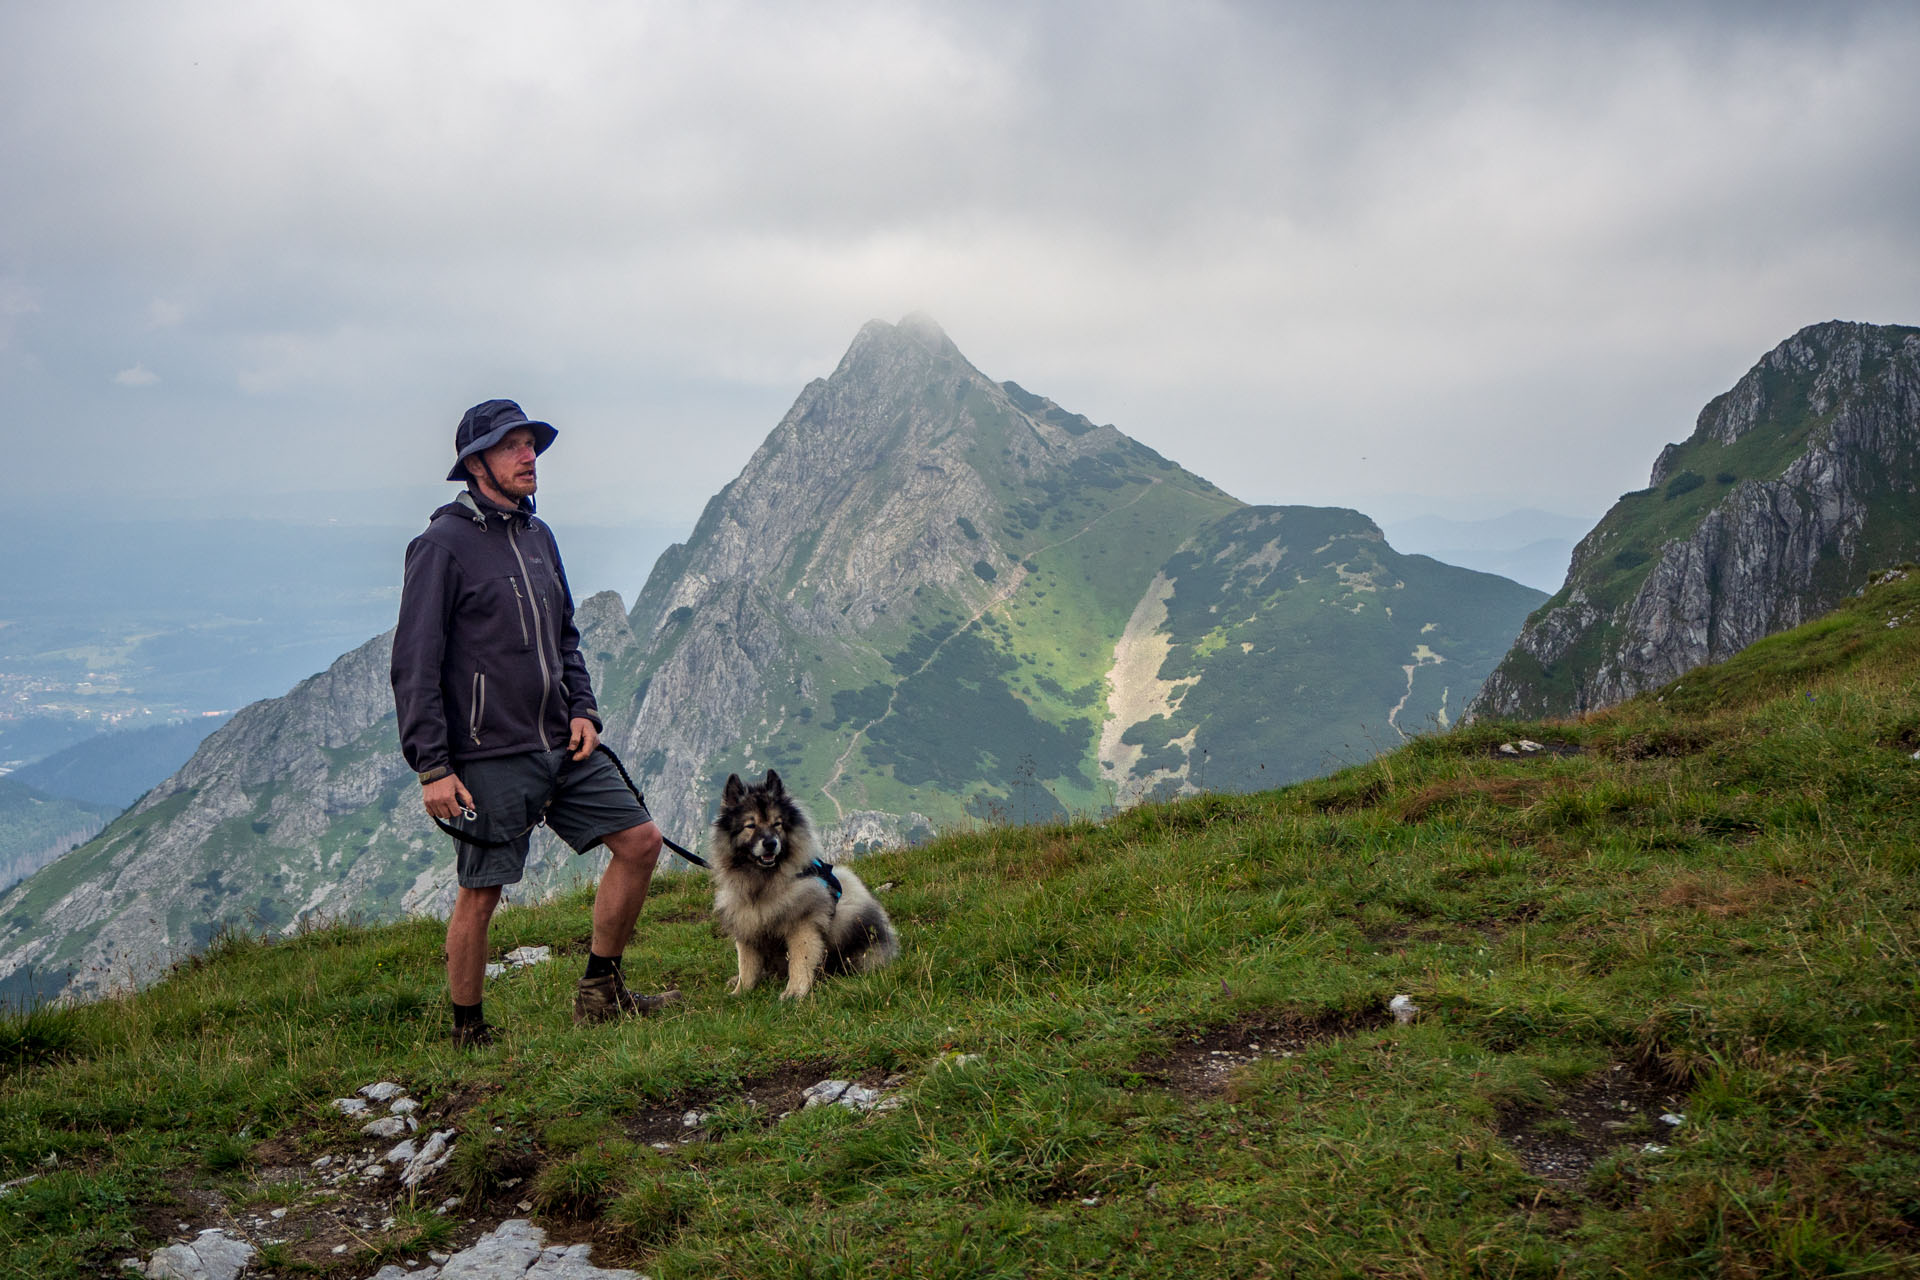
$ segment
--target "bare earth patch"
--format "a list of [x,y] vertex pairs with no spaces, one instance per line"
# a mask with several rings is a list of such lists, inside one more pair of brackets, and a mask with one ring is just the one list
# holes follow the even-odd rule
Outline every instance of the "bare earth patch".
[[1176,1044],[1168,1053],[1141,1060],[1135,1067],[1139,1075],[1153,1084],[1184,1098],[1214,1097],[1225,1093],[1234,1070],[1262,1059],[1287,1057],[1354,1032],[1384,1025],[1391,1019],[1383,1012],[1352,1018],[1332,1018],[1309,1022],[1268,1015],[1247,1015],[1225,1026],[1176,1034]]
[[722,1105],[745,1106],[759,1122],[772,1123],[806,1106],[805,1090],[827,1078],[847,1079],[869,1087],[891,1090],[898,1088],[904,1079],[877,1071],[845,1076],[823,1060],[790,1065],[772,1074],[747,1078],[732,1088],[679,1095],[668,1102],[652,1106],[629,1117],[623,1126],[629,1139],[658,1147],[681,1144],[706,1138],[706,1118],[713,1109]]
[[1675,1130],[1659,1117],[1684,1112],[1684,1095],[1668,1085],[1636,1074],[1632,1068],[1617,1064],[1565,1090],[1562,1097],[1547,1109],[1502,1108],[1497,1121],[1498,1132],[1530,1174],[1560,1185],[1578,1184],[1601,1158],[1623,1147],[1663,1143]]

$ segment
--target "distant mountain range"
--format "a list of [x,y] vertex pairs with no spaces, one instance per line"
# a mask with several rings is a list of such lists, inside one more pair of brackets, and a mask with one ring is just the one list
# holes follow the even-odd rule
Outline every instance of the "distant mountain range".
[[[690,539],[663,553],[629,615],[610,592],[581,603],[583,640],[611,741],[643,780],[661,825],[683,842],[697,841],[725,775],[777,767],[810,806],[836,857],[962,823],[1094,813],[1147,796],[1281,784],[1365,756],[1458,715],[1542,591],[1394,550],[1365,516],[1338,508],[1250,507],[1121,433],[974,368],[931,320],[865,326],[831,377],[811,382],[738,476],[709,502]],[[0,977],[85,991],[144,980],[222,925],[287,929],[317,914],[378,917],[445,908],[451,849],[428,825],[395,744],[383,636],[282,697],[246,708],[97,839],[0,899]],[[540,893],[598,868],[542,843],[523,892]]]
[[1624,495],[1576,548],[1565,585],[1533,615],[1473,705],[1476,716],[1571,715],[1616,703],[1826,612],[1880,570],[1920,556],[1920,329],[1833,321],[1805,328],[1764,356],[1732,389],[1708,403],[1686,441],[1667,446],[1654,464],[1647,488]]
[[1522,509],[1487,518],[1466,520],[1432,515],[1382,523],[1382,528],[1390,543],[1403,552],[1426,555],[1443,562],[1496,574],[1551,593],[1563,583],[1576,541],[1591,527],[1590,520],[1536,509]]

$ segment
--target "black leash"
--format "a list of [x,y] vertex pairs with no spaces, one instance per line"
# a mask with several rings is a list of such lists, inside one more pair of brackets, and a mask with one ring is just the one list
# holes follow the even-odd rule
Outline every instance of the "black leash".
[[[545,821],[544,810],[541,816],[519,833],[505,839],[495,840],[482,838],[454,827],[437,817],[429,815],[434,824],[446,834],[458,841],[481,848],[498,848],[513,844],[525,837]],[[632,779],[623,763],[611,747],[601,740],[595,750],[605,753],[612,762],[625,784],[642,808],[646,808],[644,796]],[[662,838],[664,846],[689,862],[704,869],[710,866],[705,860],[663,834]],[[462,816],[466,821],[476,821],[479,815],[473,809],[464,809]]]

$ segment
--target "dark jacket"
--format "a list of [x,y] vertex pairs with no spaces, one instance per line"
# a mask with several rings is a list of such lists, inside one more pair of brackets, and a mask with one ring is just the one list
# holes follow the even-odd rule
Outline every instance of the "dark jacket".
[[428,528],[409,545],[391,669],[402,753],[424,784],[441,777],[465,760],[555,749],[568,745],[571,718],[584,717],[601,725],[573,619],[573,602],[551,531],[528,511],[500,508],[469,491],[433,513]]

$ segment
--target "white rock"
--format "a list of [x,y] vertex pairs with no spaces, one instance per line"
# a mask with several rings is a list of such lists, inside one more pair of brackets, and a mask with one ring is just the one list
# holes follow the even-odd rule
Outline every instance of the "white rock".
[[899,1108],[901,1100],[880,1090],[843,1080],[823,1080],[802,1092],[806,1099],[805,1108],[837,1104],[853,1112],[886,1111]]
[[418,1153],[418,1149],[414,1141],[410,1138],[402,1141],[389,1150],[382,1159],[384,1163],[404,1164],[411,1161]]
[[[403,1185],[413,1187],[444,1166],[451,1158],[454,1148],[453,1139],[458,1131],[454,1129],[447,1129],[432,1134],[418,1152],[410,1160],[400,1176]],[[457,1197],[444,1206],[443,1209],[459,1202]]]
[[386,1173],[385,1166],[376,1163],[367,1167],[362,1175],[368,1180],[378,1180],[384,1177]]
[[630,1270],[598,1268],[590,1262],[590,1245],[544,1247],[545,1232],[523,1219],[506,1220],[495,1231],[444,1262],[436,1280],[645,1280],[639,1273]]
[[507,968],[506,964],[495,962],[489,962],[485,965],[484,974],[486,979],[493,979],[504,975]]
[[705,1123],[709,1114],[696,1110],[688,1110],[682,1117],[682,1125],[686,1128],[696,1128]]
[[386,1102],[406,1094],[407,1090],[397,1083],[384,1081],[362,1087],[357,1092],[362,1096],[374,1102]]
[[286,1218],[288,1211],[286,1208],[275,1208],[270,1213],[270,1217],[276,1221]]
[[389,1108],[390,1114],[401,1115],[410,1115],[418,1110],[420,1105],[415,1099],[403,1097],[395,1100]]
[[345,1244],[333,1246],[331,1252],[337,1255],[342,1255],[347,1252],[349,1246]]
[[1685,1123],[1685,1116],[1681,1114],[1670,1112],[1662,1114],[1659,1118],[1661,1122],[1673,1127],[1677,1127]]
[[548,961],[551,957],[551,948],[547,946],[523,946],[510,951],[504,958],[504,962],[511,967],[522,968]]
[[10,1194],[19,1187],[30,1183],[38,1179],[42,1175],[36,1174],[28,1174],[4,1183],[0,1183],[0,1198]]
[[323,1170],[329,1167],[333,1162],[334,1158],[331,1154],[321,1156],[313,1161],[310,1167],[316,1170]]
[[330,1105],[347,1117],[355,1117],[365,1114],[368,1110],[368,1103],[360,1098],[343,1098],[333,1100]]
[[255,1253],[254,1247],[242,1239],[230,1236],[221,1228],[204,1229],[191,1243],[170,1245],[155,1252],[146,1264],[145,1275],[151,1280],[235,1280]]
[[1400,994],[1393,997],[1390,1001],[1388,1007],[1397,1023],[1403,1025],[1411,1023],[1421,1010],[1408,995]]
[[1515,755],[1519,754],[1518,750],[1514,744],[1510,743],[1502,743],[1498,749],[1501,754],[1511,755]]
[[1644,1153],[1653,1154],[1660,1154],[1666,1152],[1668,1148],[1662,1145],[1650,1142],[1643,1145],[1641,1149]]
[[1524,738],[1518,741],[1517,745],[1522,752],[1530,753],[1534,753],[1545,749],[1543,744]]
[[370,1121],[362,1127],[361,1133],[385,1139],[392,1139],[401,1137],[410,1131],[405,1117],[385,1116]]

